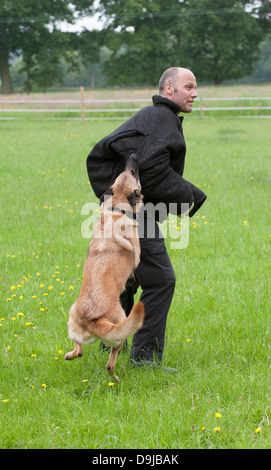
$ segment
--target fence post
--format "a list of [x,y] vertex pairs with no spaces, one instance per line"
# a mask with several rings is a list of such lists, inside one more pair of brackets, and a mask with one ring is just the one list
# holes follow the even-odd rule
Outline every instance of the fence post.
[[81,118],[83,122],[85,121],[85,117],[84,104],[84,87],[81,86],[80,88],[80,92],[81,106]]

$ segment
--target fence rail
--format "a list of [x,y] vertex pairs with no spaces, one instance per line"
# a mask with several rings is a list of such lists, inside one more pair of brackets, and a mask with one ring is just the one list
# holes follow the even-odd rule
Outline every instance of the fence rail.
[[[8,104],[19,103],[64,103],[62,104],[71,103],[81,103],[81,99],[67,99],[63,100],[59,99],[53,100],[43,100],[21,99],[0,99],[0,103]],[[261,96],[263,97],[204,97],[206,98],[200,97],[196,99],[200,99],[208,101],[237,101],[244,100],[242,101],[251,100],[271,100],[271,97],[267,97]],[[135,103],[148,102],[152,100],[143,98],[141,99],[84,99],[84,103],[107,103],[124,102],[122,103],[129,102]]]
[[[125,119],[131,116],[131,114],[136,112],[142,107],[107,107],[111,104],[119,105],[127,103],[142,104],[148,103],[151,104],[151,100],[146,98],[138,99],[87,99],[84,95],[84,88],[80,87],[80,98],[76,99],[50,99],[46,100],[38,99],[7,99],[0,98],[0,120],[9,119],[22,119],[15,114],[21,115],[25,113],[57,114],[64,113],[80,115],[76,117],[65,116],[61,118],[59,117],[44,117],[40,119],[57,119],[92,120],[101,119],[105,120],[120,119]],[[230,116],[239,117],[264,117],[271,118],[271,106],[263,106],[263,101],[271,101],[271,97],[206,97],[201,96],[197,99],[193,108],[193,113],[199,113],[202,120],[208,113],[217,112],[220,116],[222,112],[234,112]],[[214,102],[234,102],[238,101],[245,102],[250,102],[249,106],[205,106],[205,103]],[[236,111],[243,111],[242,116],[236,115]],[[5,117],[6,113],[12,114],[16,115],[12,117]],[[251,105],[252,101],[259,102],[254,106]],[[42,104],[42,107],[32,107],[32,105],[39,105]],[[128,117],[122,113],[131,113]],[[69,109],[70,105],[76,105]],[[91,114],[87,118],[86,114]],[[19,108],[17,105],[23,105]]]

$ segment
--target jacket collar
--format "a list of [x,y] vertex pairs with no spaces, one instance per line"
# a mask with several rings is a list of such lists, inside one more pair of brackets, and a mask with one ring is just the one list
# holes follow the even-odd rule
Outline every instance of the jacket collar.
[[159,95],[154,95],[152,98],[154,106],[155,105],[166,105],[176,114],[178,114],[181,110],[180,106],[176,103],[173,101]]

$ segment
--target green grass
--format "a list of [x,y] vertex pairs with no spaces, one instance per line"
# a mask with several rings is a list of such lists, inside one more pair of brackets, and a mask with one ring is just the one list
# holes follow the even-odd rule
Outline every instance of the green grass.
[[178,375],[168,375],[162,371],[136,370],[129,366],[129,354],[121,352],[115,368],[122,381],[112,386],[105,370],[108,354],[99,352],[99,344],[84,347],[84,357],[73,362],[64,362],[64,354],[73,346],[67,335],[67,322],[70,306],[79,293],[83,266],[89,241],[81,236],[81,225],[86,217],[81,215],[82,204],[96,201],[88,182],[85,164],[87,154],[96,141],[114,129],[120,122],[44,122],[32,120],[1,122],[0,135],[1,161],[0,181],[1,193],[0,351],[1,369],[0,400],[0,448],[39,448],[144,449],[271,448],[270,422],[271,418],[270,375],[271,337],[270,312],[270,129],[267,120],[191,119],[187,117],[184,121],[187,150],[185,177],[201,187],[208,195],[207,201],[196,216],[190,220],[189,245],[185,250],[171,250],[169,238],[167,242],[177,278],[175,295],[168,318],[164,365],[178,368]]

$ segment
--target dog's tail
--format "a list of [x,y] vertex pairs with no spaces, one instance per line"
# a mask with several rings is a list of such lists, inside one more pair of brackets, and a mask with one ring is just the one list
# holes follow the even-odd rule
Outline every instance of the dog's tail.
[[124,341],[129,337],[133,335],[142,327],[145,313],[143,303],[139,300],[133,307],[128,317],[123,321],[118,324],[114,324],[104,317],[100,318],[96,323],[96,328],[100,330],[97,334],[106,344],[114,346]]

